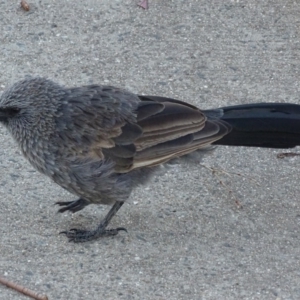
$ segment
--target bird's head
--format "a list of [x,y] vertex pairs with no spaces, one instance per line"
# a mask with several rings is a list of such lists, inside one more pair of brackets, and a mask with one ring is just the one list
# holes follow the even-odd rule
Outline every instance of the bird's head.
[[52,127],[54,118],[57,114],[57,110],[64,93],[64,89],[60,86],[49,80],[42,78],[27,78],[16,83],[6,90],[3,93],[0,97],[0,122],[4,124],[9,130],[17,141],[21,142],[26,136],[31,135],[35,132],[40,134],[42,138],[43,134],[47,135],[47,127],[48,131]]

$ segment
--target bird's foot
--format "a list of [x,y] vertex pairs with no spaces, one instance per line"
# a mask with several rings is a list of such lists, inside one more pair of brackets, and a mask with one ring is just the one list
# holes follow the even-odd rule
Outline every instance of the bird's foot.
[[115,229],[106,229],[106,227],[101,225],[95,230],[91,230],[91,231],[87,230],[83,230],[74,228],[67,231],[60,232],[60,234],[64,234],[68,237],[70,242],[72,242],[71,241],[76,243],[89,241],[97,239],[101,237],[112,236],[117,235],[119,231],[125,231],[127,232],[126,228],[120,227],[119,227]]
[[55,204],[60,206],[64,206],[57,211],[61,213],[62,213],[68,210],[72,212],[73,213],[78,212],[76,211],[82,210],[85,206],[89,205],[89,203],[88,201],[81,198],[79,199],[74,201],[62,202],[56,202]]

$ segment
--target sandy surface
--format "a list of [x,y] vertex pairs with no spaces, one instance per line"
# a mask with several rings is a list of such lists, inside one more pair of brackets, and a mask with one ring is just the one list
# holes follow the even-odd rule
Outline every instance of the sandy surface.
[[[15,144],[4,128],[0,126],[0,275],[54,299],[300,299],[300,212],[299,157],[279,159],[275,156],[282,151],[278,150],[219,147],[197,164],[176,164],[150,183],[135,190],[130,200],[113,220],[111,226],[125,226],[129,231],[115,237],[82,244],[69,243],[59,232],[75,226],[93,228],[106,213],[109,207],[91,206],[76,214],[57,214],[54,201],[70,201],[75,198],[37,172],[24,160]],[[19,1],[0,1],[0,93],[10,84],[29,74],[45,76],[69,86],[93,83],[104,83],[127,88],[134,92],[175,97],[205,108],[234,104],[266,101],[300,103],[299,77],[300,65],[300,1],[242,1],[150,0],[147,12],[137,6],[137,0],[62,0],[29,0],[30,12],[19,9]],[[17,292],[0,285],[0,299],[28,299]],[[220,170],[214,174],[207,167]]]

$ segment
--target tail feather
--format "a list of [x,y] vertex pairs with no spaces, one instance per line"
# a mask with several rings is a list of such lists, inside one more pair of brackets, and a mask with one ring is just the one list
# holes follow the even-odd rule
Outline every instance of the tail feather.
[[[252,104],[223,107],[215,111],[215,115],[220,114],[220,110],[223,114],[219,118],[229,124],[232,128],[231,132],[212,144],[219,145],[246,146],[276,148],[291,148],[300,145],[300,105],[295,104],[277,103],[260,103],[258,104]],[[208,111],[204,111],[209,117],[214,118],[214,111],[210,110]]]

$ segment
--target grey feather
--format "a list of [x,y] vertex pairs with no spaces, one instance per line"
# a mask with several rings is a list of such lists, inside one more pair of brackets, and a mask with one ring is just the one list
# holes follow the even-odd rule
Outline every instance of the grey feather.
[[96,229],[91,231],[81,230],[72,230],[64,232],[71,241],[80,242],[97,238],[101,236],[114,235],[125,228],[106,229],[111,219],[127,199],[135,186],[146,182],[157,169],[159,165],[199,150],[212,149],[214,144],[282,148],[289,148],[300,144],[300,106],[286,103],[282,104],[270,103],[241,105],[203,111],[192,105],[179,100],[156,96],[140,96],[121,89],[109,86],[94,85],[72,88],[67,88],[43,78],[26,78],[5,91],[0,98],[0,121],[6,126],[21,149],[24,155],[35,168],[52,179],[63,188],[78,196],[78,200],[70,202],[57,202],[61,207],[58,212],[70,211],[75,213],[91,203],[113,205],[110,211]]

